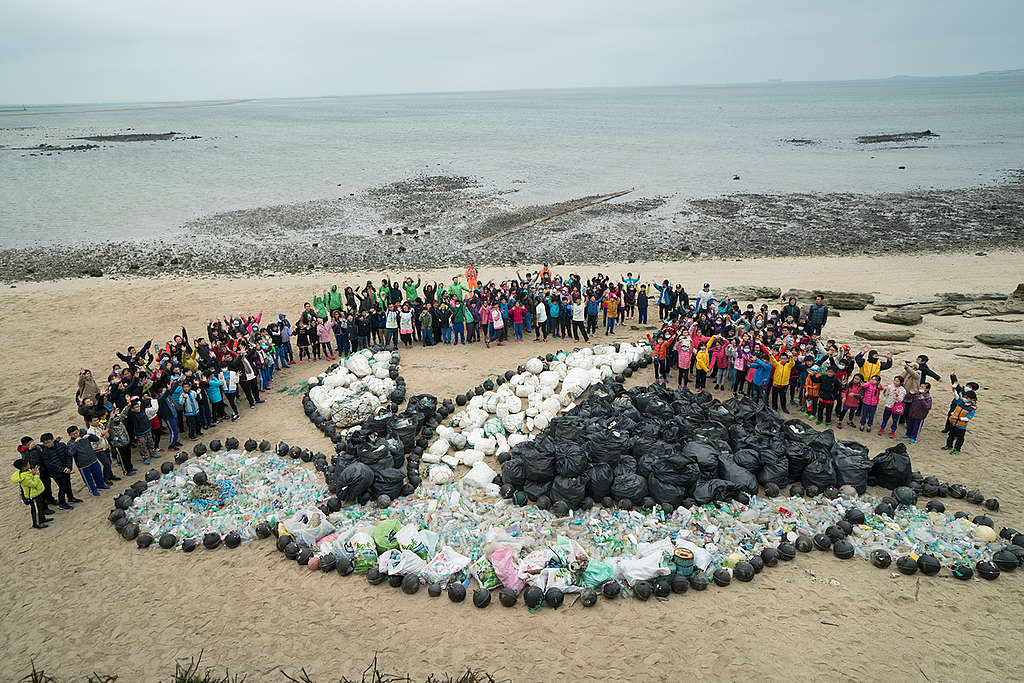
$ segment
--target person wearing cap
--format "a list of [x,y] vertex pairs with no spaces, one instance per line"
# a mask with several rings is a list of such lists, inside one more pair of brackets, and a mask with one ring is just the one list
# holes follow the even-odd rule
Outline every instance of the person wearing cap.
[[695,305],[695,309],[698,311],[705,310],[709,310],[713,300],[713,293],[710,288],[710,284],[706,282],[703,285],[702,291],[698,293]]
[[977,393],[971,389],[965,389],[957,398],[954,403],[954,408],[947,418],[947,427],[948,433],[946,444],[941,450],[948,451],[953,455],[960,454],[965,438],[968,425],[975,415],[977,404]]

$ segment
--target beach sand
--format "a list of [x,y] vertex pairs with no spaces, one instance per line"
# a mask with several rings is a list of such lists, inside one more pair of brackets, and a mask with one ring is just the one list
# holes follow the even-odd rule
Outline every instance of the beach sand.
[[[818,552],[760,574],[754,582],[643,603],[626,599],[585,611],[578,605],[535,613],[493,605],[487,610],[367,584],[362,578],[315,573],[284,560],[269,541],[190,555],[140,549],[120,539],[106,521],[115,491],[88,500],[71,513],[59,512],[49,530],[31,531],[28,512],[9,485],[2,506],[4,612],[0,680],[19,680],[32,660],[62,680],[79,679],[90,672],[117,673],[120,681],[168,680],[177,661],[202,652],[204,664],[246,674],[249,681],[282,680],[280,668],[295,674],[301,666],[317,681],[359,676],[377,652],[383,670],[414,675],[479,668],[512,680],[822,679],[1007,680],[1019,677],[1015,653],[1024,633],[1017,611],[1024,595],[1024,576],[1005,575],[994,583],[938,577],[894,576],[860,561],[843,562]],[[84,366],[105,377],[117,348],[170,338],[184,323],[192,336],[203,336],[204,319],[241,311],[294,314],[326,284],[381,280],[380,272],[241,278],[125,280],[82,279],[20,284],[0,293],[0,314],[6,322],[4,363],[0,367],[0,423],[11,460],[18,437],[63,430],[77,420],[73,400],[75,375]],[[902,359],[924,352],[944,378],[952,368],[982,385],[979,410],[960,457],[943,454],[939,432],[950,392],[946,383],[934,388],[935,407],[912,454],[915,469],[970,486],[1001,500],[1000,513],[947,498],[949,509],[989,515],[1001,526],[1024,528],[1022,441],[1024,437],[1024,366],[991,358],[1007,355],[979,346],[948,348],[979,333],[1020,331],[1022,323],[928,315],[909,344],[875,344]],[[992,252],[982,257],[965,254],[914,256],[771,259],[591,265],[557,269],[582,273],[640,271],[645,280],[683,281],[692,293],[706,280],[717,286],[745,284],[874,292],[879,300],[935,295],[939,291],[1011,292],[1024,277],[1024,253]],[[527,342],[496,347],[414,349],[402,354],[410,394],[427,391],[446,398],[559,343]],[[299,398],[271,391],[266,404],[208,432],[204,438],[268,438],[328,452],[332,444],[304,418]],[[865,309],[830,319],[826,335],[858,347],[854,329],[883,328]],[[274,389],[301,381],[329,363],[299,365],[276,376]],[[887,438],[844,430],[840,437],[861,440],[876,454],[893,443]],[[624,325],[615,339],[625,340],[642,334]],[[422,273],[449,283],[453,270]],[[512,271],[488,268],[483,276],[499,279]],[[654,380],[651,368],[640,379]]]

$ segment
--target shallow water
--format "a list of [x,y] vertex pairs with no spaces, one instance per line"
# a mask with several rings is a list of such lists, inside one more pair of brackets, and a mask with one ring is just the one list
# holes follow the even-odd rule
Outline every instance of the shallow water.
[[[732,192],[876,192],[968,186],[999,182],[1008,171],[1024,166],[1024,75],[843,82],[434,94],[247,101],[216,106],[159,108],[92,111],[97,105],[68,106],[53,114],[55,107],[29,107],[27,114],[0,115],[0,173],[0,247],[120,239],[172,239],[183,222],[215,212],[344,195],[415,174],[470,175],[479,179],[484,189],[516,189],[508,198],[519,206],[636,188],[634,196],[669,194],[698,198]],[[130,131],[148,133],[174,131],[201,139],[145,142],[107,142],[94,149],[39,156],[9,148],[85,143],[68,138]],[[859,144],[857,135],[929,130],[941,136],[903,143]],[[814,140],[816,144],[792,144],[787,139]]]

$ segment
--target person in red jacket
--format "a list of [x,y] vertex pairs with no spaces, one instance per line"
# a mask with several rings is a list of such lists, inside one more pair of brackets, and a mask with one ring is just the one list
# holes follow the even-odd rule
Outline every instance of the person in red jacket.
[[854,418],[861,405],[861,398],[863,390],[863,377],[859,374],[855,374],[850,382],[847,386],[842,395],[842,404],[838,416],[838,421],[837,428],[841,429],[843,426],[843,419],[848,415],[848,426],[854,427]]
[[653,339],[650,334],[646,335],[652,346],[652,352],[655,363],[655,383],[660,383],[667,386],[668,368],[668,362],[667,358],[668,352],[674,343],[676,336],[665,332],[659,332]]

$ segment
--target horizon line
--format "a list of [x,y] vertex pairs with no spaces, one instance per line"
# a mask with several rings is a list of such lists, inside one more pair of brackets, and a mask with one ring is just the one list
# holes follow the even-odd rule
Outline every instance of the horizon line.
[[[332,99],[337,98],[410,96],[431,95],[452,95],[484,93],[541,92],[549,91],[678,88],[705,87],[732,87],[762,85],[863,82],[897,80],[917,80],[1024,75],[1024,68],[1011,69],[995,69],[965,74],[949,74],[928,76],[899,74],[877,77],[828,79],[794,80],[773,78],[756,81],[734,81],[697,83],[612,85],[590,86],[560,86],[486,89],[471,90],[461,89],[413,91],[390,91],[341,94],[219,97],[211,98],[171,100],[127,100],[100,102],[45,102],[14,104],[0,104],[0,116],[5,116],[123,111],[147,108],[155,109],[180,107],[184,108],[235,104],[251,101]],[[49,107],[102,107],[109,107],[104,109],[33,112],[28,108]]]

